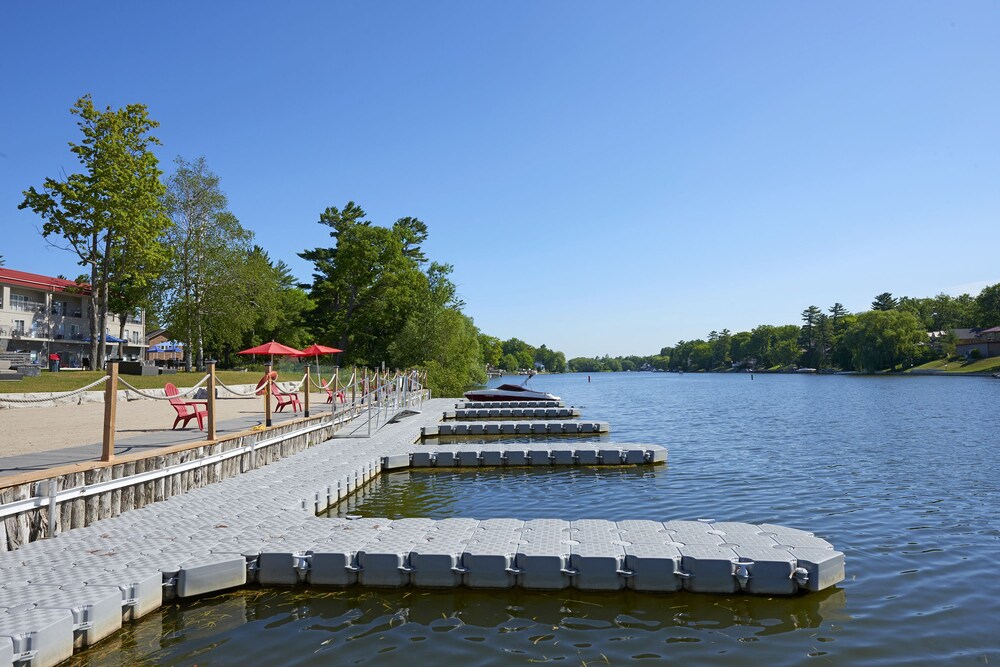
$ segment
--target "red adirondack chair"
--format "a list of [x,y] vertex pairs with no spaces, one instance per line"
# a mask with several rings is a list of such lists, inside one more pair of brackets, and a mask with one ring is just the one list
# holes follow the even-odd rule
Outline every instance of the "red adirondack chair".
[[180,397],[178,388],[173,383],[167,383],[164,388],[166,396],[169,397],[171,406],[176,410],[177,416],[171,430],[176,429],[178,423],[183,420],[182,428],[185,428],[191,419],[197,419],[200,430],[205,430],[204,421],[207,416],[207,401],[186,401]]
[[[327,386],[325,390],[327,394],[327,399],[326,403],[330,404],[334,402],[334,394],[332,389]],[[344,391],[338,390],[336,394],[336,399],[342,404],[346,403],[346,397]]]
[[276,380],[278,375],[277,371],[271,371],[269,377],[267,373],[258,381],[256,395],[264,395],[268,381],[272,382],[272,395],[277,399],[277,404],[275,408],[275,412],[281,412],[284,407],[291,405],[294,413],[300,409],[300,401],[297,393],[289,392],[285,392],[278,387]]

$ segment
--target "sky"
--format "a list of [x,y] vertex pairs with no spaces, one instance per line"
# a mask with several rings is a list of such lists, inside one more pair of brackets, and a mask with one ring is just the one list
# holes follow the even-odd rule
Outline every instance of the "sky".
[[307,283],[312,267],[296,253],[332,242],[318,217],[325,208],[356,201],[376,225],[415,215],[429,225],[428,257],[451,265],[467,313],[485,333],[561,350],[569,357],[658,353],[662,347],[720,330],[797,322],[808,305],[866,310],[879,292],[917,297],[970,292],[1000,281],[1000,2],[608,2],[495,2],[4,2],[0,9],[0,249],[8,268],[50,275],[81,273],[70,254],[46,245],[35,214],[17,209],[23,190],[80,168],[66,145],[80,136],[69,108],[88,92],[100,108],[143,103],[157,122],[161,168],[170,174],[175,156],[204,157],[228,196],[231,210],[275,259],[282,259]]

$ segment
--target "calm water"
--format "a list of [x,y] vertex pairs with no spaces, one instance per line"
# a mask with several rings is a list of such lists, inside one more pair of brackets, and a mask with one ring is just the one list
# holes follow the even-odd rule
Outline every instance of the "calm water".
[[276,664],[460,665],[557,664],[833,664],[837,665],[1000,664],[1000,465],[996,449],[1000,427],[1000,381],[989,378],[721,375],[629,373],[537,377],[530,382],[584,408],[586,417],[611,421],[611,442],[658,443],[670,447],[670,464],[659,468],[405,472],[381,477],[360,496],[333,510],[375,516],[702,519],[777,523],[812,530],[847,554],[847,580],[833,590],[789,599],[690,595],[493,592],[272,590],[252,589],[167,608],[75,660],[80,665],[142,664],[215,665]]

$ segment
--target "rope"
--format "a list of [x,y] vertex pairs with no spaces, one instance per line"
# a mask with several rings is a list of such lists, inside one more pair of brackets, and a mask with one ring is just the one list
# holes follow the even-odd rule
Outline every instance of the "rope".
[[334,378],[331,378],[325,385],[321,382],[317,383],[316,380],[309,377],[311,382],[316,388],[325,390],[329,389],[334,381]]
[[[169,400],[174,397],[148,393],[135,387],[120,377],[119,382],[130,390],[144,397],[155,400]],[[183,397],[193,393],[199,388],[208,380],[210,376],[206,374],[199,382],[190,388],[183,391],[179,391],[176,397]]]
[[0,394],[0,402],[11,403],[24,403],[26,404],[51,402],[57,400],[71,397],[85,392],[94,387],[108,380],[108,376],[106,375],[84,387],[74,390],[51,395],[45,398],[7,398]]
[[224,383],[217,377],[216,380],[217,384],[231,393],[237,396],[248,397],[253,397],[257,395],[258,389],[254,389],[249,392],[244,392],[238,391],[230,387]]

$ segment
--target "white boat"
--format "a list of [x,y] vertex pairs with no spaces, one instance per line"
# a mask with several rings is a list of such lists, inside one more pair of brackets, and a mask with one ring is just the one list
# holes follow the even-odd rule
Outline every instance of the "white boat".
[[549,393],[530,390],[525,386],[527,379],[524,384],[519,385],[513,384],[503,384],[495,388],[485,388],[473,390],[465,393],[465,398],[472,401],[542,401],[555,402],[561,399]]

